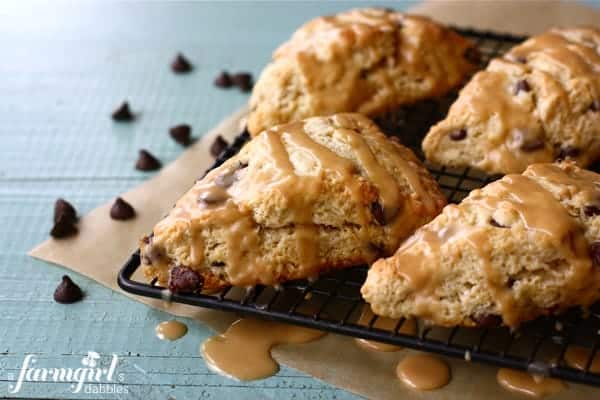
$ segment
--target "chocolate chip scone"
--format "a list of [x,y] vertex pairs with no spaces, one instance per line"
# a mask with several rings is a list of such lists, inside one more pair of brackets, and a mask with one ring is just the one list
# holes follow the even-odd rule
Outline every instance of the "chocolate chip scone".
[[600,30],[593,28],[575,28],[570,29],[553,29],[548,32],[530,39],[515,47],[504,56],[493,60],[485,71],[478,72],[462,90],[457,100],[451,107],[447,117],[432,128],[423,142],[423,149],[429,161],[448,166],[472,166],[490,173],[522,173],[530,163],[551,162],[557,159],[571,159],[584,168],[600,158]]
[[443,326],[487,326],[501,323],[513,327],[542,315],[559,313],[572,306],[588,306],[600,298],[600,175],[577,167],[571,161],[558,164],[534,164],[521,175],[512,174],[472,192],[459,205],[447,205],[442,213],[404,242],[394,256],[374,263],[361,290],[363,296],[376,314],[387,317],[418,317]]
[[178,201],[174,208],[141,243],[141,256],[146,275],[177,292],[211,291],[229,285],[246,286],[259,284],[274,285],[287,280],[314,277],[324,270],[347,267],[372,262],[380,256],[393,254],[401,241],[440,212],[445,202],[436,182],[409,149],[384,136],[372,121],[359,114],[339,114],[329,117],[319,117],[275,127],[263,132],[244,146],[240,153],[209,173]]
[[424,17],[408,15],[385,9],[366,8],[352,10],[332,16],[320,17],[305,24],[284,44],[275,51],[272,62],[265,68],[255,86],[250,102],[251,110],[248,121],[248,130],[254,135],[272,126],[314,116],[324,116],[342,112],[358,112],[370,116],[375,116],[394,109],[401,105],[442,95],[461,84],[475,67],[477,52],[470,42],[455,32]]

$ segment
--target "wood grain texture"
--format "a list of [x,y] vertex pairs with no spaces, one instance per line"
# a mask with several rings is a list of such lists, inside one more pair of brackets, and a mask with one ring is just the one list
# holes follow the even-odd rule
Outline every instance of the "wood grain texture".
[[[245,2],[165,3],[131,3],[97,2],[33,4],[14,0],[0,3],[0,44],[3,53],[0,71],[0,218],[0,397],[96,399],[106,398],[183,399],[348,399],[356,397],[284,366],[276,377],[249,383],[231,381],[208,370],[198,352],[199,343],[212,333],[197,323],[188,319],[189,333],[179,342],[162,342],[153,335],[155,324],[171,317],[137,303],[80,276],[73,277],[85,292],[85,301],[67,306],[54,303],[51,295],[65,270],[26,257],[27,250],[47,237],[51,224],[53,203],[57,197],[67,198],[83,214],[151,176],[133,169],[138,148],[147,148],[166,164],[178,156],[182,148],[168,137],[167,128],[178,123],[190,123],[197,137],[248,100],[246,95],[234,90],[224,91],[212,87],[213,77],[222,69],[260,71],[273,49],[304,21],[319,14],[346,9],[360,3],[253,3]],[[40,367],[78,367],[90,349],[107,357],[114,352],[120,359],[118,370],[123,376],[128,395],[71,393],[68,383],[27,383],[15,396],[8,393],[9,385],[14,383],[26,354],[34,354]],[[109,117],[111,110],[126,98],[139,117],[133,124],[115,124]],[[177,51],[183,51],[195,65],[194,73],[176,77],[167,66]],[[406,3],[389,3],[399,9]]]

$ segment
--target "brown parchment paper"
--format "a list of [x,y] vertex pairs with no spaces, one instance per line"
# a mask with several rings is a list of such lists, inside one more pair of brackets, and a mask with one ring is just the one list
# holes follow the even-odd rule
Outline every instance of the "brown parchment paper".
[[[156,176],[122,195],[124,199],[132,203],[138,212],[137,219],[125,222],[114,222],[109,217],[109,203],[97,208],[82,218],[79,225],[80,233],[74,238],[58,241],[49,239],[29,252],[31,256],[64,266],[89,277],[116,291],[121,291],[116,285],[116,276],[119,268],[137,246],[138,238],[149,231],[212,162],[208,149],[217,133],[230,139],[239,133],[246,113],[245,108],[234,113],[187,150],[175,161],[161,170]],[[372,399],[459,399],[464,400],[485,398],[489,400],[510,398],[514,396],[499,388],[495,380],[496,368],[449,359],[453,378],[448,386],[440,390],[429,392],[414,392],[401,385],[395,377],[395,365],[409,350],[393,353],[382,353],[364,350],[355,345],[353,339],[328,334],[324,339],[306,345],[282,346],[273,350],[275,358],[280,362],[324,380],[332,384]],[[449,24],[508,32],[533,34],[555,25],[600,25],[600,11],[571,2],[539,1],[529,0],[513,1],[434,1],[422,3],[412,10]],[[173,304],[166,308],[164,302],[141,297],[130,296],[137,300],[175,315],[194,318],[221,332],[235,319],[235,315],[177,304]],[[553,397],[557,399],[588,399],[599,395],[598,389],[577,385],[569,384],[569,390]],[[290,33],[297,27],[290,26]]]

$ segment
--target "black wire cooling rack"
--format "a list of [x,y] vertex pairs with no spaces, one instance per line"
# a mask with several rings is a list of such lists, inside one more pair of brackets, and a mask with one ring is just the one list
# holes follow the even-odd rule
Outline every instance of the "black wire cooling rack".
[[[382,326],[378,317],[360,318],[365,304],[360,294],[360,288],[366,277],[367,267],[357,267],[322,276],[316,281],[293,281],[276,288],[259,286],[249,289],[230,287],[217,294],[173,294],[154,282],[150,284],[141,282],[132,278],[140,263],[139,252],[132,255],[119,274],[118,283],[123,290],[138,295],[163,299],[168,296],[170,301],[234,312],[244,315],[285,322],[355,337],[378,341],[504,367],[528,371],[532,373],[600,386],[600,371],[591,366],[600,344],[600,302],[584,315],[576,309],[559,317],[545,317],[524,325],[514,332],[504,328],[468,328],[458,327],[449,329],[419,324],[418,334],[413,337],[400,332],[405,320],[399,320],[391,330],[388,323]],[[431,125],[444,117],[456,94],[451,94],[442,99],[422,102],[375,120],[388,135],[395,135],[420,155],[420,141]],[[450,202],[459,202],[473,189],[483,186],[496,178],[468,169],[451,169],[428,165],[428,169],[436,178]],[[485,66],[489,61],[525,38],[516,36],[471,30],[456,29],[477,43],[481,67]],[[589,350],[587,362],[578,369],[568,367],[564,359],[574,345]],[[238,152],[249,139],[248,133],[244,132],[219,156],[212,168],[216,167]]]

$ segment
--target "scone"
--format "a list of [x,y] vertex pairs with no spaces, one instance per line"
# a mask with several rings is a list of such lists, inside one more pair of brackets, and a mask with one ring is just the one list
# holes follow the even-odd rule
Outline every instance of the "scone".
[[405,241],[394,256],[374,263],[361,290],[363,296],[376,314],[387,317],[418,317],[443,326],[485,326],[501,324],[513,327],[542,315],[559,313],[572,306],[589,306],[600,298],[600,175],[577,167],[571,161],[558,164],[534,164],[522,174],[512,174],[470,193],[459,205],[447,205],[441,214]]
[[286,280],[315,277],[324,270],[370,263],[382,255],[391,255],[408,235],[439,213],[445,202],[436,182],[409,149],[385,137],[370,120],[360,114],[340,114],[329,117],[313,118],[272,128],[260,134],[243,147],[240,153],[209,173],[179,200],[168,216],[156,225],[152,235],[141,241],[141,256],[146,275],[177,292],[211,291],[227,286],[275,285]]
[[471,166],[490,173],[521,173],[532,163],[552,162],[558,159],[571,159],[584,168],[600,158],[600,30],[593,28],[573,28],[569,29],[553,29],[541,35],[534,37],[515,47],[504,56],[493,60],[485,71],[478,72],[463,89],[444,120],[432,127],[423,142],[423,149],[428,160],[446,166]]
[[461,84],[476,67],[476,50],[469,41],[453,31],[424,17],[408,15],[385,9],[366,8],[352,10],[332,16],[320,17],[305,24],[284,44],[274,52],[273,61],[265,68],[255,86],[251,97],[248,129],[253,136],[272,126],[314,116],[325,116],[342,112],[357,112],[370,116],[375,116],[394,109],[401,105],[442,95]]

